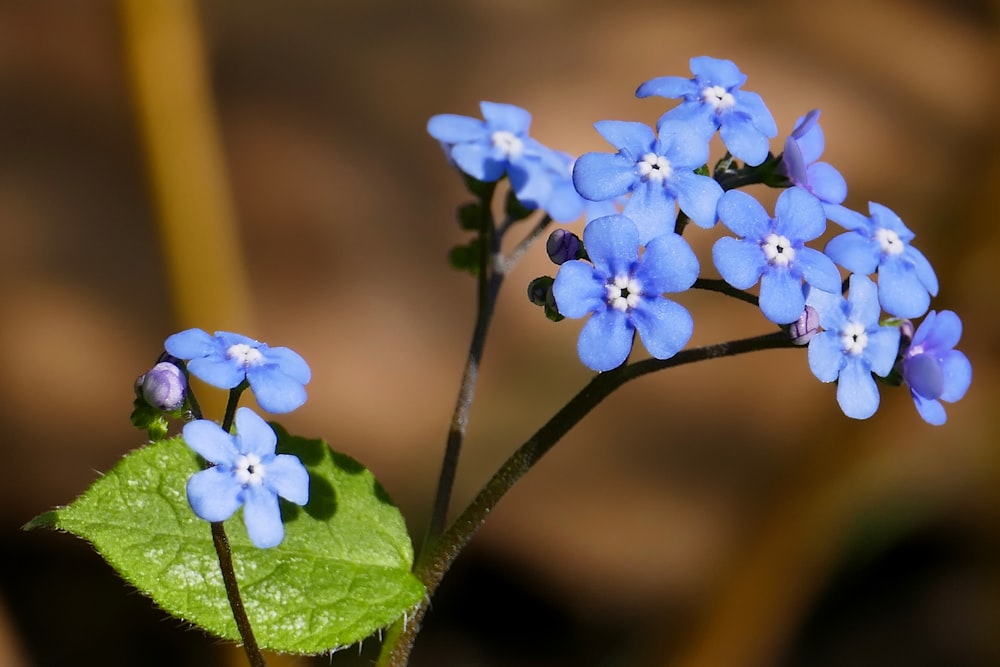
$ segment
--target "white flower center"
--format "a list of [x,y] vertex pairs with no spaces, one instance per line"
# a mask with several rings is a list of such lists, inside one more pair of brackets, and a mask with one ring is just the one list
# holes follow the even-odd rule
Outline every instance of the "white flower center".
[[671,175],[672,169],[669,160],[662,156],[657,155],[653,153],[646,153],[636,165],[638,171],[641,178],[645,181],[661,182],[666,179]]
[[508,131],[497,131],[492,134],[491,139],[493,146],[500,150],[507,158],[515,158],[523,152],[523,144],[522,140],[512,133]]
[[708,86],[701,91],[702,100],[712,106],[718,112],[724,111],[735,105],[735,98],[723,87],[717,85],[715,86]]
[[786,266],[794,260],[795,256],[795,252],[789,239],[782,235],[771,233],[764,239],[764,243],[761,246],[769,263],[774,266]]
[[642,288],[640,283],[633,277],[626,275],[619,275],[606,285],[607,302],[613,308],[622,312],[627,312],[639,303]]
[[901,254],[905,249],[905,243],[902,241],[897,233],[891,230],[883,228],[879,228],[875,233],[875,238],[879,243],[884,254],[891,255]]
[[265,468],[260,459],[256,454],[250,453],[251,454],[242,455],[238,458],[234,467],[234,472],[238,481],[244,485],[260,485],[263,481],[265,474]]
[[245,368],[260,363],[262,359],[262,355],[259,349],[255,348],[243,343],[239,343],[233,345],[227,349],[226,354],[227,358],[236,360]]
[[850,322],[841,332],[841,342],[845,353],[853,356],[857,356],[861,354],[867,345],[868,339],[866,331],[864,326],[857,322]]

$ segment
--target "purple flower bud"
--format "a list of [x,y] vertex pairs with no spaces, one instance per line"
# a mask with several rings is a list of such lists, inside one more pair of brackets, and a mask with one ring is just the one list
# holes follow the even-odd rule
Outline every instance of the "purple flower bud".
[[811,306],[807,305],[797,321],[788,326],[788,334],[794,344],[799,345],[806,345],[820,330],[820,320],[818,312]]
[[901,341],[901,348],[904,349],[908,347],[912,341],[915,332],[915,328],[911,320],[907,319],[902,319],[899,324]]
[[576,235],[563,229],[556,229],[549,236],[546,243],[546,250],[551,261],[558,265],[578,258],[581,247],[581,241]]
[[153,407],[166,412],[171,412],[179,409],[183,406],[186,396],[186,379],[184,374],[178,366],[168,361],[164,361],[157,364],[149,371],[137,379],[136,384],[137,391]]

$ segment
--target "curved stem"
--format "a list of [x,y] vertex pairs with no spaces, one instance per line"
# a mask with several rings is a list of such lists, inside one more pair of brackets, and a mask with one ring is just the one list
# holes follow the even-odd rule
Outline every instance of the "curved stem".
[[737,355],[760,350],[796,347],[782,331],[759,336],[681,351],[669,360],[646,359],[597,375],[586,385],[545,424],[512,454],[490,479],[472,502],[441,537],[423,551],[414,568],[414,573],[425,585],[427,594],[423,602],[409,617],[407,623],[398,620],[387,633],[379,663],[380,667],[402,667],[406,665],[429,600],[453,562],[497,504],[519,479],[574,426],[611,393],[626,383],[644,375],[664,369],[710,359]]
[[510,253],[502,262],[502,272],[506,274],[510,272],[525,253],[551,223],[553,218],[546,214],[539,221],[514,249]]
[[698,278],[693,285],[693,288],[717,292],[748,303],[756,307],[759,305],[757,297],[744,291],[733,287],[721,279],[712,279]]
[[233,564],[231,549],[222,522],[211,522],[211,528],[214,546],[218,556],[224,584],[234,618],[243,643],[243,647],[251,667],[266,667],[266,662],[257,643],[240,594]]

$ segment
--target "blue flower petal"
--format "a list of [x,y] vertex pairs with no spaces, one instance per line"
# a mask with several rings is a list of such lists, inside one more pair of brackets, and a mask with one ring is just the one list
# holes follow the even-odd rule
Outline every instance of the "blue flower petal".
[[303,384],[309,383],[311,379],[311,371],[307,363],[303,357],[289,348],[285,347],[274,347],[265,349],[264,356],[267,362],[277,364],[283,373]]
[[826,162],[817,162],[810,165],[807,169],[807,178],[810,191],[824,202],[835,204],[843,202],[847,195],[847,185],[845,180],[838,170]]
[[634,162],[639,160],[646,153],[650,152],[656,139],[653,129],[644,123],[629,121],[606,120],[596,122],[594,126],[598,133],[616,149],[621,151]]
[[948,402],[954,402],[960,400],[965,394],[971,383],[972,369],[970,361],[961,351],[952,350],[943,356],[942,365],[945,379],[941,399]]
[[944,406],[937,400],[925,398],[911,390],[911,394],[918,412],[926,423],[937,426],[946,423],[946,412]]
[[722,223],[738,236],[756,241],[762,240],[769,233],[771,225],[771,219],[761,204],[753,196],[738,190],[730,190],[720,198],[717,208],[718,216]]
[[864,351],[864,356],[868,360],[871,371],[884,378],[891,372],[898,354],[900,334],[899,326],[879,326],[873,331],[869,330],[867,337],[868,341]]
[[576,162],[573,169],[573,183],[580,195],[591,201],[601,201],[610,200],[625,194],[639,181],[636,171],[635,161],[628,157],[619,153],[613,154],[592,152],[582,155]]
[[249,485],[245,489],[244,520],[250,539],[257,548],[270,548],[282,543],[284,532],[277,495],[261,485]]
[[301,382],[285,374],[276,366],[252,366],[246,370],[246,377],[260,407],[266,411],[277,414],[290,412],[304,404],[307,399],[307,393]]
[[932,296],[936,296],[939,290],[939,286],[937,277],[930,263],[922,253],[912,246],[908,245],[903,254],[904,258],[912,264],[915,273],[920,282],[924,287]]
[[781,192],[775,204],[775,222],[774,231],[793,240],[809,241],[819,237],[826,229],[826,217],[822,206],[815,196],[800,188],[794,187]]
[[590,264],[581,260],[572,260],[561,264],[553,284],[553,293],[559,313],[568,318],[579,318],[605,307],[606,292],[601,279]]
[[848,301],[852,318],[867,326],[877,324],[881,311],[876,285],[865,275],[852,274],[849,280],[849,292]]
[[641,341],[654,358],[665,359],[672,357],[685,346],[690,339],[693,331],[693,320],[690,314],[683,306],[664,298],[658,298],[643,302],[632,311],[632,322],[639,334]]
[[199,419],[185,424],[182,430],[183,439],[188,446],[203,458],[210,463],[232,465],[239,455],[232,441],[232,436],[215,423],[208,420]]
[[648,244],[642,257],[642,263],[635,272],[635,276],[642,286],[644,294],[656,294],[681,292],[691,287],[697,278],[699,270],[699,263],[697,257],[685,239],[672,232],[656,237]]
[[730,237],[720,237],[712,248],[713,262],[723,279],[732,286],[741,289],[746,289],[757,283],[767,265],[766,259],[759,245],[753,242],[740,240]]
[[944,391],[945,378],[942,366],[931,354],[918,354],[906,360],[904,367],[904,377],[911,390],[925,398],[932,399],[938,399]]
[[718,203],[723,194],[721,186],[712,178],[686,171],[676,171],[671,177],[670,182],[677,195],[677,200],[680,208],[698,226],[707,229],[712,227],[716,224]]
[[913,346],[922,345],[927,351],[942,352],[953,349],[960,340],[962,332],[962,324],[960,318],[952,311],[930,311],[915,333],[912,342]]
[[[638,239],[640,244],[644,245],[661,234],[673,232],[676,219],[676,201],[668,190],[660,183],[652,181],[638,184],[623,209],[623,215],[632,220],[638,231]],[[588,254],[591,245],[587,242]]]
[[806,303],[814,308],[820,316],[820,323],[823,328],[829,330],[841,330],[847,321],[845,308],[847,304],[846,299],[841,295],[839,287],[835,292],[828,292],[820,289],[806,288]]
[[853,273],[867,275],[873,273],[878,266],[880,255],[879,246],[858,232],[850,231],[839,235],[830,240],[823,252],[835,262]]
[[863,215],[840,205],[832,205],[825,208],[828,219],[833,221],[848,230],[855,231],[862,231],[867,232],[871,226],[869,219]]
[[760,165],[767,157],[769,149],[769,142],[767,137],[758,129],[749,116],[736,113],[730,113],[725,116],[725,120],[720,127],[720,135],[724,144],[732,155],[752,166]]
[[634,262],[638,261],[640,240],[639,233],[634,222],[624,215],[613,215],[596,219],[587,224],[584,230],[584,243],[590,258],[595,267],[607,276],[616,276],[629,270]]
[[277,456],[267,464],[264,483],[280,496],[298,505],[306,505],[309,497],[309,473],[297,456],[282,454]]
[[494,157],[492,147],[486,144],[478,143],[462,143],[454,146],[451,151],[451,157],[461,171],[480,181],[487,182],[495,182],[502,176],[507,165],[505,160],[498,160]]
[[898,255],[882,262],[878,270],[878,290],[880,301],[885,311],[897,317],[908,318],[916,318],[925,314],[930,304],[930,296],[911,266],[907,265]]
[[613,369],[625,362],[631,350],[634,330],[625,314],[613,309],[605,309],[594,314],[585,324],[579,336],[577,348],[581,361],[591,369],[599,372]]
[[169,354],[180,359],[192,359],[212,354],[218,349],[218,344],[215,338],[202,329],[194,328],[173,334],[166,339],[164,347]]
[[212,522],[225,521],[242,505],[243,486],[236,478],[230,467],[216,466],[195,473],[189,478],[186,487],[187,499],[195,514],[201,519]]
[[773,116],[758,93],[747,91],[738,91],[733,94],[736,101],[735,109],[748,115],[758,131],[766,137],[777,137],[778,129]]
[[688,78],[677,76],[662,76],[647,81],[640,85],[635,94],[638,99],[653,96],[668,98],[678,98],[698,95],[700,89],[697,83]]
[[806,282],[822,291],[839,294],[841,285],[841,275],[834,263],[828,256],[811,248],[803,247],[796,250],[795,265],[802,275]]
[[812,338],[808,345],[808,361],[810,369],[821,382],[832,382],[837,379],[846,361],[838,331],[828,330],[819,333]]
[[788,324],[797,320],[801,315],[805,307],[805,301],[800,280],[792,275],[788,269],[777,269],[764,272],[761,278],[759,301],[761,311],[769,320],[777,324]]
[[690,69],[700,85],[717,85],[727,89],[740,86],[746,81],[746,77],[732,61],[708,56],[691,57],[689,63]]
[[431,117],[427,125],[427,131],[435,139],[447,144],[452,144],[482,140],[486,136],[487,131],[482,120],[466,116],[451,114],[439,114]]
[[509,104],[482,101],[479,106],[487,125],[493,130],[507,131],[517,135],[526,135],[530,129],[531,116],[529,112],[522,108]]
[[274,455],[277,437],[272,427],[252,410],[246,407],[240,407],[235,414],[235,422],[236,430],[240,443],[240,454],[255,454],[262,459]]
[[880,401],[877,386],[870,372],[864,363],[858,358],[848,359],[846,366],[840,372],[837,390],[837,400],[842,410],[846,416],[856,419],[866,419],[872,416],[877,410]]

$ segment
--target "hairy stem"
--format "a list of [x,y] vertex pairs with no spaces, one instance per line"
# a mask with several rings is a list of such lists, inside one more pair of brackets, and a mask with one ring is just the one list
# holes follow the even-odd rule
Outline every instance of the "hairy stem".
[[497,504],[519,479],[572,428],[611,393],[629,381],[650,373],[703,360],[737,355],[760,350],[795,347],[783,331],[759,336],[685,350],[666,360],[646,359],[597,375],[544,425],[513,453],[490,479],[476,497],[441,537],[424,549],[413,570],[427,588],[427,596],[417,609],[409,615],[407,622],[399,621],[387,631],[378,667],[405,667],[430,599],[453,562]]

